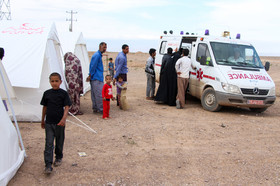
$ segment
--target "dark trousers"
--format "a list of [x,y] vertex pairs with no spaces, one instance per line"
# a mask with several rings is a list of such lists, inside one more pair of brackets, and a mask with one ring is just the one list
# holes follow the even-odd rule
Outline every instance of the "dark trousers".
[[121,95],[119,94],[117,94],[117,106],[121,107],[119,108],[122,109],[121,100],[120,101]]
[[50,167],[52,165],[53,161],[53,157],[54,141],[55,139],[55,151],[56,159],[62,159],[63,157],[63,149],[65,134],[65,127],[61,126],[59,126],[56,124],[47,124],[46,122],[45,127],[45,134],[46,132],[45,144],[44,159],[46,167]]
[[146,97],[154,97],[155,91],[155,77],[148,74],[147,75],[147,82],[146,93]]

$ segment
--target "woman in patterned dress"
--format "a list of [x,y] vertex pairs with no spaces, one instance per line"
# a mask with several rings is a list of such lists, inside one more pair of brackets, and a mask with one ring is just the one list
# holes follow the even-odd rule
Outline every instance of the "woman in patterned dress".
[[70,112],[74,115],[80,115],[84,114],[80,111],[80,94],[83,94],[83,80],[82,69],[80,61],[72,52],[69,52],[64,55],[65,68],[65,72],[66,80],[68,84],[68,93],[70,97],[72,104],[69,109],[69,113]]

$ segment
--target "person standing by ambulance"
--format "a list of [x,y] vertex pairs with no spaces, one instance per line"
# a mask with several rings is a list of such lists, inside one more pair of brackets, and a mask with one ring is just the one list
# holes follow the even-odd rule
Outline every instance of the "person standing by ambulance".
[[190,58],[188,58],[189,50],[187,49],[183,49],[182,54],[183,56],[179,59],[177,61],[175,67],[177,74],[177,81],[178,91],[176,99],[176,107],[177,109],[181,109],[184,107],[185,103],[185,96],[188,84],[189,78],[189,73],[192,67]]
[[147,61],[146,65],[145,70],[147,77],[146,97],[147,100],[154,100],[155,96],[154,97],[155,91],[155,79],[154,62],[156,54],[156,50],[153,48],[152,47],[149,51],[150,56]]
[[179,51],[175,52],[171,58],[170,62],[169,60],[166,66],[167,70],[167,83],[168,97],[167,104],[170,106],[176,106],[176,99],[178,87],[177,86],[177,75],[175,67],[177,61],[181,56],[182,52],[182,48],[180,48]]
[[162,62],[161,67],[159,81],[160,81],[159,86],[157,90],[156,97],[155,96],[155,101],[160,102],[167,104],[168,102],[168,86],[167,81],[168,83],[167,75],[168,77],[167,70],[167,65],[172,59],[171,60],[173,50],[170,46],[167,50],[167,54],[164,54],[163,59],[162,57]]

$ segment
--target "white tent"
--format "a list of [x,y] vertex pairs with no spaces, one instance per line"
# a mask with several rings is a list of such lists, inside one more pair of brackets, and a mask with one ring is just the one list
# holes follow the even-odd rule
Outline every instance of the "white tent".
[[9,78],[16,94],[16,100],[13,100],[16,116],[19,121],[40,121],[42,109],[40,102],[43,92],[51,87],[49,83],[49,75],[53,72],[58,72],[62,77],[63,82],[61,88],[66,89],[65,79],[62,64],[60,43],[56,29],[55,24],[21,23],[10,21],[0,21],[0,47],[5,48],[5,55],[2,61]]
[[[4,98],[9,100],[9,103],[12,103],[10,98],[14,96],[13,88],[12,87],[0,60],[0,116],[1,120],[0,121],[0,166],[0,186],[5,185],[9,182],[12,177],[14,176],[24,160],[25,152],[17,122],[15,122],[16,129],[8,116],[8,114],[4,107],[2,100]],[[19,138],[22,146],[22,151],[19,145]],[[12,106],[9,108],[13,108]],[[14,119],[16,121],[15,116]]]
[[[86,78],[88,77],[89,67],[89,59],[88,52],[86,44],[86,41],[85,41],[82,33],[74,32],[59,32],[59,38],[60,40],[63,53],[63,57],[66,52],[71,52],[75,54],[81,62],[83,77],[83,83],[84,91],[83,89],[84,94],[88,91],[90,90],[90,85],[87,81],[86,83]],[[64,62],[63,65],[64,67]]]
[[[6,185],[10,180],[14,176],[24,160],[24,150],[21,150],[19,145],[18,136],[16,130],[7,113],[5,109],[2,100],[0,103],[0,119],[1,117],[0,124],[0,147],[1,151],[0,156],[0,185]],[[2,99],[1,97],[0,95],[0,99]]]

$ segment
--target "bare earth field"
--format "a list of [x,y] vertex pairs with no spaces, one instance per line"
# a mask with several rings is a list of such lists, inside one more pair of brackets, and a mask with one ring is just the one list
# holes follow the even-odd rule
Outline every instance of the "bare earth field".
[[[69,122],[67,124],[63,163],[60,167],[55,167],[53,172],[49,177],[43,174],[44,166],[43,155],[45,134],[39,123],[23,123],[19,124],[26,150],[28,156],[14,178],[10,181],[9,186],[26,185],[280,185],[280,129],[279,125],[280,115],[280,103],[279,99],[280,93],[280,79],[279,75],[280,67],[280,57],[262,57],[262,61],[271,61],[271,67],[269,73],[276,84],[277,99],[275,104],[262,114],[255,114],[246,109],[225,107],[219,112],[210,112],[203,110],[199,100],[192,97],[187,97],[186,108],[179,110],[175,108],[145,100],[146,78],[144,71],[144,66],[149,54],[143,53],[128,53],[129,72],[128,77],[128,99],[130,106],[130,110],[124,111],[118,109],[115,102],[111,102],[110,120],[103,120],[101,115],[93,114],[91,108],[90,92],[81,98],[81,109],[85,114],[77,117],[97,131],[97,135]],[[109,57],[116,58],[116,53],[107,53]],[[78,152],[86,152],[86,157],[80,157]],[[68,120],[80,123],[69,115]]]

